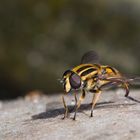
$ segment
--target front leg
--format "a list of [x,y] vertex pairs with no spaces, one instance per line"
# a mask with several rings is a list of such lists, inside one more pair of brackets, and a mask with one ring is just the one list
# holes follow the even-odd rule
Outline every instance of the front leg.
[[74,92],[74,96],[75,102],[74,109],[73,107],[72,111],[76,108],[78,100],[77,98],[77,94],[78,93]]
[[69,111],[67,106],[65,102],[64,96],[62,96],[62,99],[65,110],[64,117],[61,119],[66,119],[64,118],[68,117],[68,115]]
[[[80,106],[82,101],[84,100],[85,96],[85,90],[83,88],[82,93],[82,94],[79,99],[75,107],[75,111],[73,119],[74,121],[76,119],[76,115],[77,111]],[[76,97],[76,96],[75,95],[75,97]],[[76,99],[77,101],[77,98]]]

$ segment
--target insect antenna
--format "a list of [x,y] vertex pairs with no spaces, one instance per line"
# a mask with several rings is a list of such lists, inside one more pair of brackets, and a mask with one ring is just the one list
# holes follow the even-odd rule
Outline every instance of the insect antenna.
[[56,80],[60,81],[59,82],[63,84],[64,83],[63,79],[60,78]]

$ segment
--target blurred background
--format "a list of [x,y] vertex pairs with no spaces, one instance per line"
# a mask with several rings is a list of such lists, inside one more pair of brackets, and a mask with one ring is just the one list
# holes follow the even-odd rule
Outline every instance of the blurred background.
[[116,67],[123,73],[138,75],[140,75],[140,8],[140,1],[138,0],[78,0],[26,0],[22,1],[16,0],[1,0],[0,3],[0,99],[11,99],[25,94],[33,90],[40,90],[47,94],[51,94],[61,92],[64,90],[58,80],[62,75],[64,71],[78,64],[79,64],[81,57],[84,53],[90,50],[95,50],[100,55],[102,64],[107,64]]

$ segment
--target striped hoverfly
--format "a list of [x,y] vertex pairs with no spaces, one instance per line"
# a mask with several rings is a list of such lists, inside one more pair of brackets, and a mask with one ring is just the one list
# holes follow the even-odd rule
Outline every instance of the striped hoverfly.
[[[75,111],[73,119],[74,120],[76,119],[76,115],[77,111],[85,97],[87,91],[88,92],[94,93],[91,105],[91,115],[89,116],[93,117],[93,111],[97,102],[98,101],[102,91],[113,87],[121,87],[125,89],[125,97],[126,97],[134,101],[139,102],[139,101],[129,96],[129,88],[130,84],[136,80],[139,80],[139,78],[127,78],[120,73],[116,68],[106,65],[101,65],[99,62],[99,58],[96,52],[92,51],[88,51],[90,52],[85,53],[82,58],[81,60],[81,64],[71,69],[64,72],[61,82],[63,83],[63,85],[65,93],[66,94],[76,90],[81,90],[81,95],[78,100],[75,92],[74,91],[75,101]],[[64,99],[64,96],[62,96],[63,104],[65,109],[64,118],[68,117],[68,113],[69,111]]]

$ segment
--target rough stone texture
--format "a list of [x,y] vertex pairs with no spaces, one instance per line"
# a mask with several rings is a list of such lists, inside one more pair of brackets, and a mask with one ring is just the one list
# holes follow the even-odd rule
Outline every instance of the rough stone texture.
[[[69,118],[62,120],[64,109],[61,100],[61,95],[46,96],[38,98],[35,102],[21,98],[13,101],[5,102],[0,102],[0,140],[61,140],[94,140],[96,139],[101,140],[140,140],[140,103],[135,102],[123,97],[125,91],[121,90],[117,90],[115,91],[111,91],[103,93],[99,102],[94,111],[94,117],[90,119],[90,106],[89,104],[92,98],[92,94],[88,94],[79,111],[77,114],[77,120],[75,121],[72,120],[73,112],[71,113]],[[140,101],[140,91],[136,90],[130,92],[130,96]],[[70,95],[66,97],[67,102],[69,105],[73,104],[73,96]],[[69,107],[72,108],[72,106]]]

